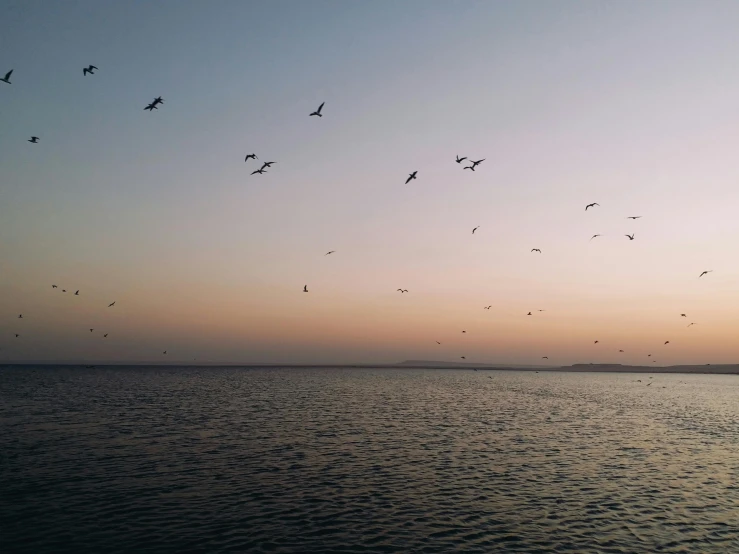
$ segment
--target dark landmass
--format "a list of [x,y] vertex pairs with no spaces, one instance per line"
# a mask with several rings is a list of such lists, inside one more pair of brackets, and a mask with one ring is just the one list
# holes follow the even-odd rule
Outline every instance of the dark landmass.
[[410,360],[394,364],[322,364],[230,363],[201,361],[187,362],[180,361],[164,362],[141,362],[137,363],[103,362],[56,363],[45,361],[32,362],[24,361],[0,363],[0,368],[19,367],[40,367],[47,366],[77,368],[102,368],[106,367],[127,368],[138,368],[150,366],[169,367],[211,368],[217,367],[266,368],[331,368],[418,369],[439,369],[515,371],[582,372],[646,373],[727,374],[739,374],[739,364],[651,366],[634,366],[618,364],[577,364],[566,366],[538,366],[447,362],[439,361],[424,361]]

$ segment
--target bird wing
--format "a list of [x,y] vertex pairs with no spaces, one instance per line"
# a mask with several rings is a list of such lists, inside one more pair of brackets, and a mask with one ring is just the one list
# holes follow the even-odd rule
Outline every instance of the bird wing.
[[4,80],[8,81],[13,72],[13,70],[11,70],[5,75]]
[[98,68],[96,66],[90,65],[89,68],[92,69],[97,70]]
[[319,113],[320,113],[325,103],[324,101],[318,108],[316,112]]
[[89,72],[88,68],[83,68],[83,75],[85,75]]
[[408,184],[413,177],[412,178],[412,173],[407,179],[405,182],[405,184]]

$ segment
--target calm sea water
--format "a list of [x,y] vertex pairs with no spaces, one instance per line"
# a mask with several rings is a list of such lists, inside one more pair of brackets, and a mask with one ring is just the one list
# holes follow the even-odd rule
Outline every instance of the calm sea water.
[[648,388],[649,375],[422,370],[182,368],[0,369],[0,550],[5,553],[26,552],[403,552],[671,552],[720,553],[739,552],[739,376],[655,375]]

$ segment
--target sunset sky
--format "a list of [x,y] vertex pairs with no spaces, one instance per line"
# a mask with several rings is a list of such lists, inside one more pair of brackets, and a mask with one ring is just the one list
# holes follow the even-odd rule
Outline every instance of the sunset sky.
[[[418,359],[519,364],[601,362],[678,364],[739,362],[739,3],[734,1],[432,1],[101,1],[51,2],[16,0],[0,3],[0,76],[14,68],[10,86],[0,82],[0,360],[32,360],[374,363]],[[250,152],[276,164],[264,175],[249,175],[261,164],[243,157]],[[474,173],[453,161],[456,155],[485,160]],[[151,113],[142,109],[160,94],[166,103]],[[93,63],[100,71],[84,78],[81,69]],[[307,116],[324,100],[323,118]],[[403,183],[417,169],[419,179]]]

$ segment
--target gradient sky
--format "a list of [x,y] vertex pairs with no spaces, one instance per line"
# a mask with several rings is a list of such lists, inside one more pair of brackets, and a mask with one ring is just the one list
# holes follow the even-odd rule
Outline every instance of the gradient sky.
[[[0,2],[0,74],[14,68],[11,84],[0,87],[0,360],[160,360],[165,349],[169,360],[312,363],[389,362],[410,359],[511,363],[621,362],[670,364],[739,362],[739,8],[736,1],[431,1],[97,1],[51,2],[20,0]],[[243,161],[247,152],[278,163],[265,175],[249,176],[258,164]],[[455,154],[487,159],[474,174],[454,162]],[[166,104],[151,114],[142,108],[160,94]],[[82,77],[83,66],[98,65],[97,75]],[[307,117],[324,100],[324,118]],[[416,169],[419,178],[404,186],[407,175]],[[81,296],[52,290],[52,282]],[[584,213],[590,201],[602,205]]]

